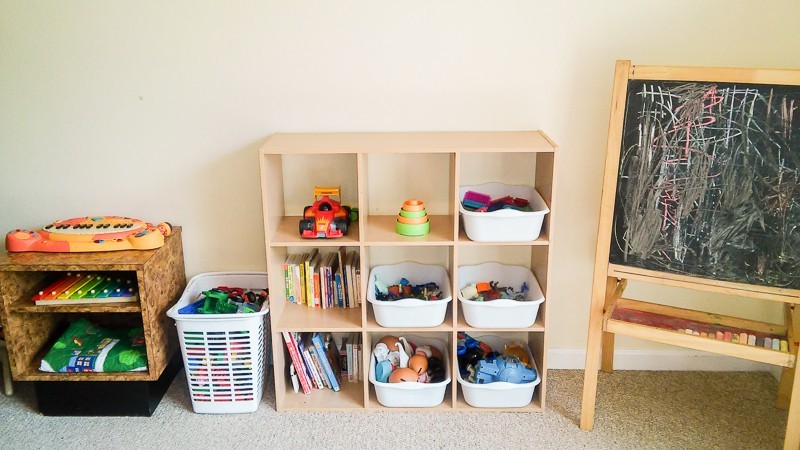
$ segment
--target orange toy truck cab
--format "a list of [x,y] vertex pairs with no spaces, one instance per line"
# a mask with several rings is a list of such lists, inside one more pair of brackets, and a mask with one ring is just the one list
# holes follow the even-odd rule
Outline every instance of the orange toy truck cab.
[[340,187],[315,187],[314,191],[315,201],[312,205],[305,207],[303,217],[298,224],[301,237],[306,238],[338,238],[347,234],[350,223],[350,208],[341,204]]

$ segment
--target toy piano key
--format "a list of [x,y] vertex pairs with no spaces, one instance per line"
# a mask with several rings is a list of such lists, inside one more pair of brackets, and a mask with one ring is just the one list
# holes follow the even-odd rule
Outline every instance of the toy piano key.
[[99,284],[103,282],[103,278],[99,276],[94,275],[92,279],[83,286],[74,292],[69,298],[72,299],[81,299],[89,296],[91,290]]
[[124,289],[120,289],[117,293],[111,295],[114,297],[133,297],[136,293],[135,289],[131,288],[122,288]]
[[135,290],[131,287],[126,285],[125,286],[121,286],[113,291],[113,292],[109,294],[109,297],[130,297],[133,295],[134,291]]
[[43,300],[50,299],[55,299],[62,295],[67,291],[77,284],[82,282],[85,276],[82,272],[68,277],[63,284],[52,290],[48,294],[43,297]]
[[110,295],[112,293],[121,286],[121,282],[120,278],[115,280],[111,280],[105,285],[102,288],[96,295],[96,298],[108,298]]
[[163,246],[165,237],[173,230],[169,223],[163,222],[156,225],[136,219],[119,216],[90,216],[53,222],[38,231],[22,229],[11,230],[6,236],[6,249],[10,252],[36,251],[41,252],[85,252],[131,250],[149,250]]
[[89,294],[92,298],[96,298],[99,293],[113,282],[111,277],[101,277],[101,282],[96,286],[94,288],[90,289]]
[[74,283],[70,273],[69,273],[64,276],[60,277],[45,287],[32,297],[32,301],[35,301],[43,299],[50,295],[54,295],[57,289],[59,289],[63,284],[65,288],[68,281],[70,284]]
[[93,279],[95,275],[86,275],[77,282],[68,288],[61,294],[56,297],[58,299],[69,299],[71,295],[72,295]]

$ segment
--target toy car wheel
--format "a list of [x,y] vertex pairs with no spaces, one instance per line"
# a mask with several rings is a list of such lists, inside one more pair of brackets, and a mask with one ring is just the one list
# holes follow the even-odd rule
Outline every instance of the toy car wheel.
[[313,231],[314,225],[314,221],[310,219],[301,219],[299,223],[299,231],[301,236],[302,236],[304,231]]
[[332,225],[337,229],[341,230],[342,234],[346,235],[348,231],[348,223],[347,219],[341,218],[335,218]]

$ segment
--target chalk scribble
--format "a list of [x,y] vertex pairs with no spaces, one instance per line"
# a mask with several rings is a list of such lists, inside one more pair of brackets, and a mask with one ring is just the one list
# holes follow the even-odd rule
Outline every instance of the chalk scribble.
[[744,283],[800,289],[800,112],[800,87],[743,84],[651,81],[629,81],[611,250],[611,262],[641,268]]

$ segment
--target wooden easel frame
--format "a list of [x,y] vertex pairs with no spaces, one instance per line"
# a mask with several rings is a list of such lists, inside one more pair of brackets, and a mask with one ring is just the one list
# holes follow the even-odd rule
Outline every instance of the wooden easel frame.
[[[800,85],[800,71],[784,70],[641,66],[633,66],[630,61],[617,61],[615,71],[598,234],[590,311],[583,397],[580,427],[590,431],[593,426],[599,367],[605,372],[613,371],[614,336],[620,334],[772,364],[784,367],[776,405],[788,409],[788,421],[784,444],[785,449],[800,449],[800,389],[791,389],[795,385],[800,386],[800,370],[794,370],[797,353],[797,335],[800,331],[800,305],[800,290],[784,289],[720,281],[646,270],[609,263],[613,218],[628,85],[629,79]],[[786,325],[771,324],[630,300],[622,298],[628,280],[632,280],[691,289],[737,295],[751,298],[785,302]],[[611,314],[617,305],[712,323],[725,323],[743,328],[786,334],[789,342],[789,354],[692,336],[682,333],[613,320]]]

